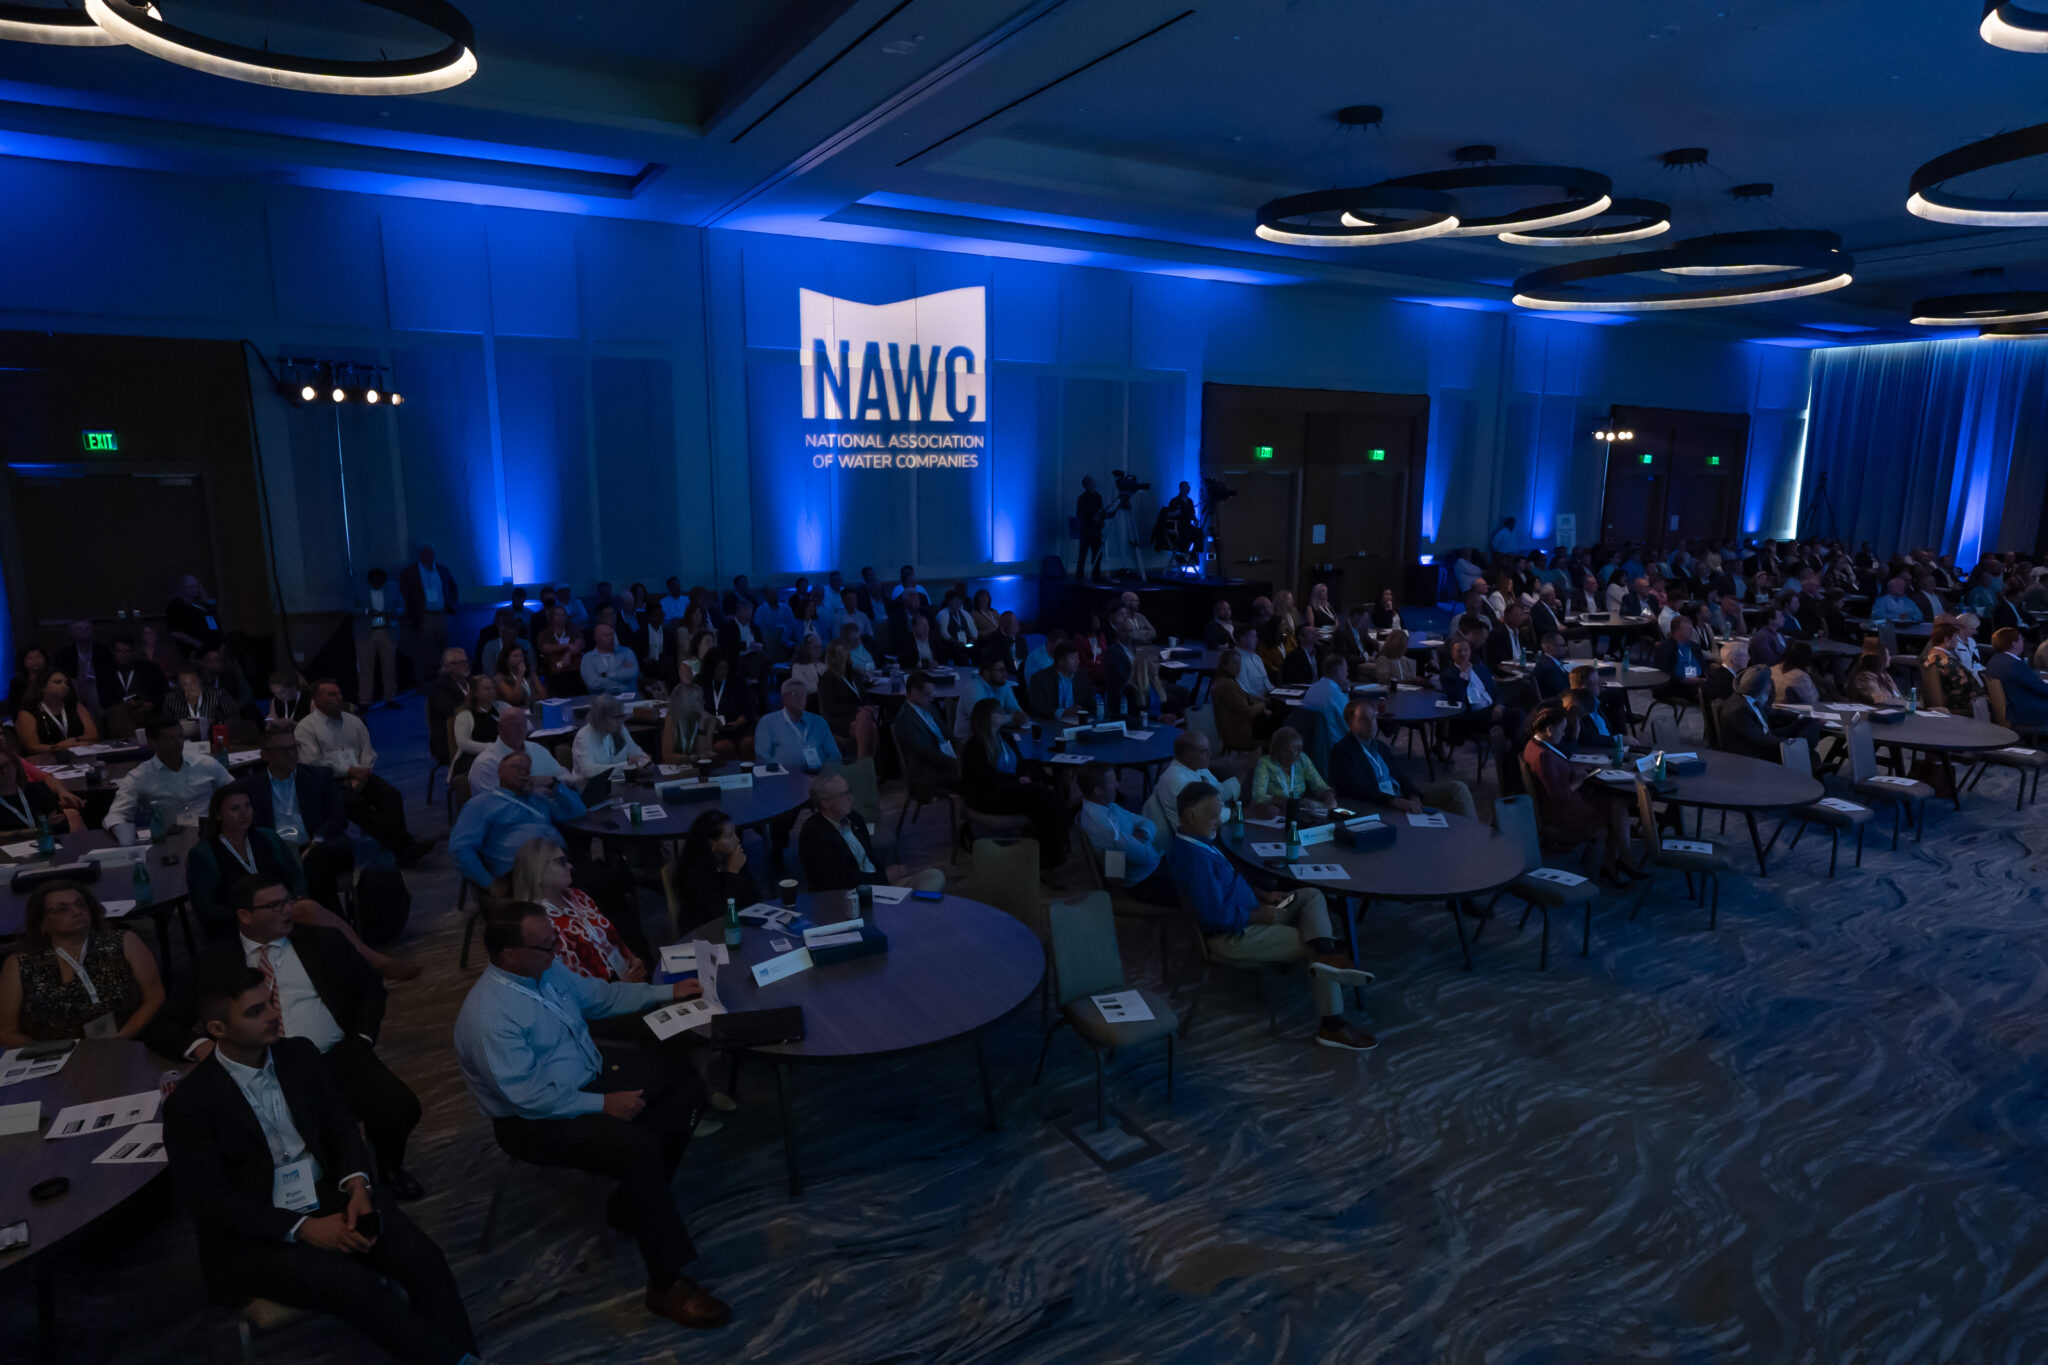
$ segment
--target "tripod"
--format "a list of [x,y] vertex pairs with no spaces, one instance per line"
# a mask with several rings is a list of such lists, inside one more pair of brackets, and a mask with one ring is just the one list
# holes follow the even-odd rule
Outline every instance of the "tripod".
[[1814,520],[1815,504],[1826,513],[1828,530],[1827,539],[1840,540],[1837,518],[1828,490],[1828,471],[1821,471],[1818,475],[1815,489],[1799,519],[1799,531],[1802,536],[1812,534],[1819,528],[1810,525]]
[[1135,564],[1135,576],[1142,579],[1146,573],[1143,555],[1143,542],[1139,539],[1132,499],[1134,494],[1119,492],[1105,510],[1103,521],[1120,520],[1124,534],[1124,541]]

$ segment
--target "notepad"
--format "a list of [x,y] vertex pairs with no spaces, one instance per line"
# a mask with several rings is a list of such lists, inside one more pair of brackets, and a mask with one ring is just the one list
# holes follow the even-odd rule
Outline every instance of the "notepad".
[[881,884],[872,886],[873,899],[880,904],[899,904],[908,899],[911,893],[911,888]]
[[94,1159],[94,1164],[167,1164],[168,1157],[163,1138],[162,1124],[153,1122],[144,1122],[135,1126]]
[[1132,1023],[1152,1020],[1155,1016],[1140,992],[1132,989],[1119,992],[1094,995],[1090,997],[1107,1023]]
[[35,1132],[40,1126],[41,1103],[38,1099],[14,1104],[0,1106],[0,1136]]
[[1540,867],[1530,871],[1525,875],[1530,879],[1567,887],[1579,886],[1589,880],[1584,876],[1559,869]]
[[1660,846],[1664,852],[1677,852],[1699,854],[1712,854],[1715,850],[1711,843],[1700,841],[1667,838],[1663,840]]
[[0,852],[4,852],[11,857],[22,859],[34,858],[37,854],[37,846],[33,840],[19,843],[4,845],[0,845]]
[[1285,843],[1257,841],[1249,843],[1248,847],[1253,856],[1261,859],[1282,858],[1285,853]]
[[683,974],[698,970],[700,961],[710,961],[720,965],[729,962],[729,950],[726,944],[699,940],[666,946],[661,949],[661,970],[673,974]]
[[1446,817],[1440,812],[1425,812],[1408,814],[1408,820],[1411,826],[1421,828],[1447,828],[1448,824]]
[[153,1089],[131,1095],[71,1106],[59,1112],[46,1135],[47,1140],[102,1133],[149,1122],[155,1118],[162,1098],[161,1090]]
[[1154,732],[1149,730],[1126,731],[1125,738],[1129,740],[1138,741],[1150,740]]
[[75,1048],[67,1048],[54,1055],[25,1060],[21,1055],[23,1048],[14,1048],[0,1055],[0,1087],[6,1086],[51,1075],[63,1069],[74,1053]]

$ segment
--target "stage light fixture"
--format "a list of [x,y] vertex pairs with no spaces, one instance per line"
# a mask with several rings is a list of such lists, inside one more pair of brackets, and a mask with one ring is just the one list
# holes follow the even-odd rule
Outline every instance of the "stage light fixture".
[[[1547,247],[1616,244],[1657,236],[1670,230],[1671,207],[1658,201],[1626,197],[1613,200],[1604,211],[1565,226],[1534,231],[1504,231],[1499,233],[1499,239],[1510,244]],[[1623,220],[1608,227],[1593,226],[1594,220],[1610,217]]]
[[338,386],[332,389],[330,395],[332,402],[338,404],[345,403],[347,396],[346,391],[342,388]]
[[389,393],[389,404],[394,407],[401,405],[404,401],[403,395],[396,392]]
[[129,0],[83,0],[91,22],[121,42],[168,61],[214,75],[268,86],[319,93],[367,95],[408,95],[445,89],[468,80],[477,71],[474,31],[467,17],[444,0],[360,0],[433,30],[448,41],[443,48],[423,56],[397,60],[357,61],[298,56],[238,45],[167,23],[152,7]]
[[317,400],[318,390],[311,384],[306,384],[301,386],[299,393],[301,400],[309,403]]
[[381,394],[376,388],[369,388],[364,391],[364,401],[369,404],[375,405],[381,400]]

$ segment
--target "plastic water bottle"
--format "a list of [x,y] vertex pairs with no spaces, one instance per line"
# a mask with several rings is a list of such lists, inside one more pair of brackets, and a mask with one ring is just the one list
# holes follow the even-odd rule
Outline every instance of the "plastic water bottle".
[[138,908],[149,906],[153,901],[153,890],[146,856],[133,865],[131,880],[131,894]]
[[1615,734],[1614,739],[1614,764],[1618,767],[1626,764],[1626,744],[1621,734]]
[[743,927],[738,913],[736,900],[728,897],[724,936],[726,945],[730,948],[736,948],[741,945],[743,936]]
[[640,803],[636,800],[630,804],[629,817],[631,825],[636,829],[641,827],[643,823],[643,815]]
[[49,819],[46,814],[38,818],[35,831],[35,843],[37,854],[44,857],[53,856],[55,851],[55,841]]

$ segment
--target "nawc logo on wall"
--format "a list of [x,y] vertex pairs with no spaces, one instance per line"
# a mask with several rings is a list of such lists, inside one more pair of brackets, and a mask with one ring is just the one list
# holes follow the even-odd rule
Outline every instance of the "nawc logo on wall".
[[800,291],[803,436],[814,468],[881,470],[977,469],[988,449],[989,428],[986,389],[986,288],[976,285],[883,305],[863,305],[809,290]]

